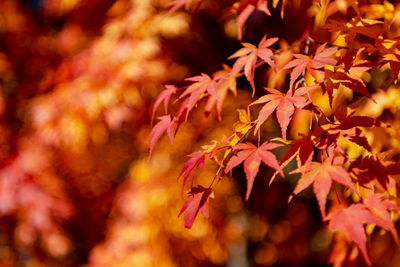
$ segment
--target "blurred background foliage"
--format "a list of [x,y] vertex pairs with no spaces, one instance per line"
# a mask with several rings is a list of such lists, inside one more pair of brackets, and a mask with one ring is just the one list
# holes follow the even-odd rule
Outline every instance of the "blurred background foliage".
[[[245,183],[244,174],[235,168],[233,178],[224,178],[217,186],[209,221],[199,216],[192,229],[187,230],[177,215],[184,201],[181,185],[177,180],[186,155],[211,141],[229,135],[238,115],[236,108],[246,108],[251,98],[250,89],[244,80],[239,82],[240,89],[236,98],[230,95],[226,101],[220,122],[213,113],[205,122],[201,107],[188,123],[183,124],[173,146],[164,137],[158,144],[150,160],[148,159],[151,106],[165,83],[180,83],[185,77],[218,70],[227,57],[240,47],[235,21],[229,17],[221,19],[220,15],[233,1],[205,1],[197,13],[177,12],[167,15],[169,0],[1,0],[0,5],[0,266],[206,266],[323,266],[328,259],[333,237],[321,220],[315,200],[307,193],[287,204],[291,184],[280,180],[267,187],[266,179],[256,179],[253,195],[248,202],[244,203]],[[385,259],[386,266],[400,262],[399,250],[388,249],[392,242],[387,234],[372,235],[371,256],[374,260]],[[298,38],[297,28],[305,26],[307,20],[283,22],[274,12],[268,31],[282,31],[288,42]],[[377,111],[399,106],[397,89],[381,94],[388,105]],[[206,181],[217,171],[210,165],[205,172],[197,172],[199,181]],[[249,28],[244,39],[251,42],[263,34]],[[265,127],[272,137],[280,130],[272,119]],[[255,25],[265,23],[266,17],[256,13],[249,22]],[[292,1],[287,16],[301,9],[300,1]],[[271,170],[262,168],[260,177],[271,176]]]

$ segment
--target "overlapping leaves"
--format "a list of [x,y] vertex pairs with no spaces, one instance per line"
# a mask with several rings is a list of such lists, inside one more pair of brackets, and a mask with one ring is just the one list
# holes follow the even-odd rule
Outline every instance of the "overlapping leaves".
[[[393,79],[385,83],[396,83],[400,71],[399,41],[388,33],[393,24],[387,24],[387,17],[376,15],[367,16],[368,5],[359,6],[357,1],[319,1],[310,11],[315,23],[302,34],[300,46],[295,42],[288,48],[275,49],[278,37],[268,38],[266,34],[258,44],[242,43],[243,47],[228,58],[237,60],[231,66],[211,76],[204,74],[187,79],[192,82],[177,99],[183,100],[179,114],[172,118],[163,116],[152,132],[151,150],[163,131],[171,135],[174,122],[177,126],[202,99],[206,99],[205,118],[215,106],[220,119],[222,105],[229,89],[236,94],[236,79],[244,74],[255,95],[256,90],[255,69],[266,63],[274,70],[278,64],[283,72],[266,75],[280,81],[270,81],[272,86],[266,88],[266,93],[250,104],[248,110],[239,110],[240,119],[234,126],[234,134],[220,142],[216,141],[206,149],[192,154],[182,170],[185,185],[190,176],[191,183],[195,168],[204,165],[205,157],[215,161],[219,168],[209,188],[191,186],[188,197],[181,212],[185,212],[185,226],[190,227],[199,210],[205,207],[214,181],[221,178],[221,172],[227,174],[242,163],[247,182],[245,200],[249,198],[256,177],[262,163],[273,169],[283,177],[283,168],[288,167],[291,160],[296,157],[297,169],[290,173],[301,173],[293,192],[295,196],[312,185],[323,219],[330,222],[330,229],[344,231],[357,245],[367,264],[371,264],[366,245],[367,240],[363,224],[374,224],[390,232],[397,243],[397,232],[389,212],[397,211],[398,207],[389,198],[389,184],[397,180],[391,179],[400,173],[397,156],[392,160],[383,159],[371,140],[367,136],[369,129],[386,126],[375,118],[362,115],[361,108],[367,101],[374,102],[374,86],[369,79],[373,72],[389,69]],[[257,9],[271,16],[271,6],[275,8],[279,1],[247,0],[239,2],[228,11],[236,14],[239,39],[242,38],[247,19]],[[260,128],[275,111],[281,132],[281,137],[274,138],[287,144],[287,149],[279,161],[271,151],[283,145],[266,141],[260,145]],[[297,107],[310,113],[309,131],[296,140],[288,140],[288,128]],[[340,142],[343,138],[360,147],[359,156],[350,158]],[[166,111],[170,97],[179,91],[170,86],[157,100],[153,112],[163,101]],[[322,107],[315,98],[320,93],[327,97],[328,107]],[[251,118],[249,110],[259,104],[263,104],[255,120]],[[337,204],[332,204],[330,212],[325,211],[331,190]],[[246,140],[252,130],[258,137],[258,146]],[[327,30],[333,34],[328,39],[317,32]],[[286,4],[285,0],[281,3],[282,11]],[[313,40],[315,34],[322,40]],[[335,13],[335,21],[330,17]]]

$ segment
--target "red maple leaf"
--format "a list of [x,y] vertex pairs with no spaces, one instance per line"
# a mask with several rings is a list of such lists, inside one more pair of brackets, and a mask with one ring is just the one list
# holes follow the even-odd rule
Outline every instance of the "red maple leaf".
[[339,63],[341,63],[348,74],[353,78],[361,80],[359,76],[358,75],[370,70],[370,69],[379,65],[379,63],[363,59],[363,57],[366,53],[365,48],[362,48],[358,49],[349,49],[344,56],[343,56],[339,59]]
[[196,186],[191,189],[189,197],[187,198],[178,216],[179,218],[185,211],[184,220],[186,228],[191,228],[199,210],[200,210],[206,218],[208,218],[209,212],[209,204],[208,206],[209,199],[212,189],[210,188],[205,188],[201,186]]
[[373,29],[374,26],[382,22],[375,20],[364,20],[360,15],[355,18],[351,19],[352,20],[345,23],[331,19],[324,27],[325,28],[332,32],[340,32],[340,35],[345,35],[345,39],[347,46],[351,49],[353,48],[355,43],[356,37],[362,35],[376,41],[378,40],[378,37],[376,29]]
[[370,195],[365,199],[364,204],[371,212],[375,217],[375,219],[379,222],[378,225],[387,230],[390,231],[397,244],[399,244],[398,236],[397,231],[392,220],[389,211],[388,213],[388,209],[398,211],[400,208],[387,199],[384,199],[384,194],[374,194]]
[[339,137],[342,136],[354,143],[364,148],[369,151],[373,151],[367,139],[360,127],[367,127],[380,126],[380,122],[370,117],[364,116],[353,116],[354,112],[349,114],[347,112],[347,108],[343,105],[339,105],[334,113],[336,118],[338,122],[325,124],[315,130],[312,134],[312,139],[316,147],[323,149],[336,143]]
[[200,165],[204,170],[205,168],[205,155],[202,151],[198,151],[187,155],[190,159],[185,163],[183,168],[181,172],[178,177],[179,178],[182,174],[184,175],[183,182],[183,188],[184,188],[188,178],[189,178],[190,174],[192,174],[191,185],[193,181],[193,173]]
[[380,125],[379,121],[378,121],[373,118],[366,116],[352,116],[354,115],[354,111],[350,113],[347,112],[347,108],[343,105],[339,105],[336,110],[335,112],[335,116],[339,123],[339,124],[335,126],[333,124],[332,127],[336,129],[345,130],[350,129],[354,127],[365,127],[380,126]]
[[306,163],[305,165],[291,172],[294,173],[301,172],[302,175],[298,182],[296,187],[293,192],[294,194],[298,194],[312,184],[314,192],[318,201],[322,217],[325,217],[326,215],[325,209],[327,197],[331,187],[333,181],[338,182],[350,188],[355,192],[358,192],[353,183],[347,171],[339,165],[332,164],[330,157],[323,162],[323,163],[311,161]]
[[154,104],[153,111],[152,109],[151,125],[153,122],[153,120],[155,112],[160,104],[161,104],[162,101],[164,104],[165,113],[167,113],[169,101],[170,101],[171,96],[177,92],[177,90],[176,86],[172,85],[165,85],[165,90],[162,91],[157,98]]
[[239,66],[235,66],[231,69],[228,65],[223,65],[223,69],[218,71],[213,74],[213,78],[216,82],[215,89],[215,93],[217,97],[210,95],[207,100],[205,107],[205,117],[207,117],[211,112],[214,106],[216,106],[219,121],[221,119],[222,105],[226,97],[228,90],[231,90],[235,96],[237,91],[236,84],[236,80],[237,76],[240,71]]
[[253,89],[253,95],[255,90],[254,79],[254,73],[258,57],[263,60],[271,66],[275,65],[273,64],[272,58],[274,54],[272,49],[268,48],[276,42],[278,41],[278,38],[273,38],[267,39],[266,34],[259,43],[257,47],[249,43],[241,43],[244,47],[240,49],[233,54],[227,59],[238,58],[234,64],[233,68],[237,68],[241,69],[244,68],[244,72],[247,79],[251,85]]
[[318,131],[322,135],[325,130],[325,141],[328,142],[330,137],[332,141],[337,141],[337,138],[341,135],[350,141],[362,147],[371,152],[372,150],[364,133],[359,127],[367,127],[378,126],[379,122],[374,119],[370,117],[364,116],[352,116],[354,113],[347,114],[347,108],[343,105],[339,105],[334,113],[336,118],[339,122],[333,123],[325,124],[322,128],[314,132],[313,135],[316,136]]
[[267,0],[249,0],[251,1],[246,1],[245,5],[242,5],[242,7],[245,6],[240,12],[241,13],[237,16],[238,34],[238,39],[240,40],[242,39],[243,29],[248,18],[256,8],[269,16],[271,16],[271,14],[268,8],[268,5]]
[[398,45],[393,45],[389,47],[386,46],[385,43],[392,42],[398,44],[398,38],[394,37],[396,38],[383,38],[381,39],[379,38],[375,40],[375,44],[373,48],[377,48],[379,52],[382,56],[382,60],[380,60],[379,64],[381,67],[389,63],[390,68],[394,82],[396,85],[398,78],[399,80],[400,64],[400,54],[398,51]]
[[325,81],[321,85],[323,90],[328,93],[330,106],[332,106],[333,96],[333,90],[338,89],[340,85],[344,86],[352,90],[352,91],[360,93],[370,98],[371,98],[371,94],[368,91],[363,81],[357,76],[345,73],[344,71],[336,67],[334,71],[325,69]]
[[400,163],[392,162],[391,161],[387,162],[380,158],[378,153],[378,155],[369,155],[362,157],[357,158],[353,163],[352,161],[350,168],[352,172],[358,179],[361,185],[367,184],[371,181],[375,181],[385,190],[387,190],[387,186],[389,182],[389,176],[391,175],[400,174]]
[[[367,252],[366,239],[363,223],[376,224],[396,235],[395,239],[397,240],[397,233],[394,228],[393,223],[388,223],[386,219],[387,208],[393,208],[386,201],[379,200],[380,196],[378,196],[366,202],[369,202],[368,206],[363,204],[353,204],[346,208],[341,208],[338,210],[331,212],[326,216],[326,220],[330,220],[330,228],[332,231],[337,230],[344,230],[348,235],[357,245],[361,251],[367,264],[372,265]],[[371,207],[373,209],[377,208],[385,214],[383,218],[370,211]]]
[[311,138],[315,147],[319,149],[325,149],[333,145],[336,145],[338,139],[340,135],[340,131],[328,131],[330,130],[331,124],[326,124],[319,127],[311,134]]
[[384,66],[385,64],[389,63],[393,79],[396,84],[399,77],[400,67],[400,54],[398,51],[394,51],[390,53],[385,53],[383,59],[380,63],[380,66]]
[[160,120],[153,128],[150,134],[151,139],[150,144],[149,158],[151,157],[152,151],[156,143],[163,133],[166,132],[170,139],[171,143],[173,142],[173,138],[174,120],[171,121],[171,116],[169,115],[165,115],[157,118]]
[[217,85],[216,81],[206,74],[202,73],[201,75],[196,76],[185,79],[185,80],[194,82],[189,86],[179,98],[183,98],[189,95],[188,102],[185,101],[184,104],[187,110],[186,113],[186,120],[190,111],[199,100],[207,93],[213,96],[218,99],[216,92],[216,85]]
[[336,47],[326,48],[325,47],[327,43],[320,46],[319,46],[315,53],[313,57],[310,57],[306,55],[300,54],[294,54],[295,59],[287,63],[281,70],[293,68],[290,77],[290,88],[292,88],[293,84],[302,73],[306,70],[318,81],[323,76],[322,72],[318,73],[317,70],[322,68],[326,65],[335,65],[337,61],[329,57],[336,53],[337,49]]
[[265,88],[270,94],[265,95],[261,97],[250,105],[266,103],[262,108],[259,113],[255,130],[256,133],[259,129],[259,128],[273,112],[276,108],[276,115],[281,128],[282,135],[283,139],[286,139],[286,131],[295,109],[295,106],[301,108],[307,104],[307,98],[301,96],[305,94],[314,87],[303,87],[296,89],[294,93],[290,88],[286,95],[279,91],[275,89],[271,88]]
[[280,164],[282,168],[295,156],[296,156],[298,168],[306,164],[306,162],[311,161],[314,154],[314,147],[311,139],[309,136],[303,138],[299,140],[293,141],[293,142],[291,146],[285,153],[282,157],[280,161]]
[[244,161],[244,170],[246,175],[247,183],[246,200],[248,200],[255,178],[258,172],[261,161],[270,167],[279,170],[280,174],[284,176],[275,155],[269,151],[275,148],[283,146],[282,144],[271,143],[267,142],[263,143],[261,146],[257,147],[251,143],[247,142],[248,143],[241,143],[234,146],[233,147],[234,150],[241,150],[229,160],[225,169],[225,174]]

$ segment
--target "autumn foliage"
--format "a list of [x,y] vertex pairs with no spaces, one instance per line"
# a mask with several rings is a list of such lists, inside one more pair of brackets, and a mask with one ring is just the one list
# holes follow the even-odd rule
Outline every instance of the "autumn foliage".
[[0,0],[0,266],[306,266],[397,266],[400,261],[398,229],[399,209],[400,96],[397,83],[400,70],[399,38],[400,6],[393,1],[362,0]]
[[[175,181],[178,171],[174,172],[172,155],[157,152],[149,163],[147,137],[150,131],[151,106],[163,83],[183,79],[188,67],[163,53],[168,47],[172,47],[178,35],[189,31],[189,18],[178,14],[168,15],[168,2],[134,1],[71,1],[67,0],[24,1],[0,0],[0,231],[0,266],[151,266],[155,265],[176,266],[182,259],[190,266],[200,261],[187,251],[196,250],[204,265],[223,262],[228,235],[222,235],[218,240],[211,234],[217,227],[207,226],[195,234],[182,231],[183,224],[178,227],[176,215],[179,211],[181,203],[180,187]],[[211,243],[220,248],[219,253],[203,253],[202,243]],[[184,154],[178,149],[175,154],[183,158]]]
[[[150,153],[163,133],[167,133],[171,142],[185,123],[192,120],[191,114],[198,109],[203,111],[202,127],[207,128],[207,122],[214,119],[224,121],[224,102],[229,98],[238,98],[237,92],[243,88],[253,94],[246,107],[238,107],[238,118],[229,134],[202,146],[197,152],[191,153],[182,170],[184,190],[188,195],[179,215],[184,214],[185,227],[191,228],[200,210],[208,218],[208,208],[219,199],[209,201],[217,184],[235,173],[231,171],[242,165],[246,182],[244,200],[252,199],[256,179],[262,179],[272,185],[280,180],[295,179],[290,195],[285,196],[287,201],[301,197],[300,193],[311,187],[318,204],[322,221],[336,233],[329,262],[337,266],[355,263],[370,265],[380,264],[377,258],[370,259],[369,242],[376,231],[385,231],[391,234],[394,248],[399,244],[396,223],[398,216],[398,186],[400,170],[398,138],[399,126],[399,92],[397,84],[400,69],[399,38],[399,7],[386,1],[288,1],[246,0],[235,2],[220,10],[220,20],[232,20],[237,27],[235,33],[242,47],[228,57],[221,69],[209,74],[203,73],[187,78],[182,86],[167,85],[156,100],[153,112],[164,101],[164,115],[159,117],[151,132]],[[209,7],[213,1],[197,1],[183,0],[171,2],[170,14],[182,9],[194,13]],[[196,175],[214,163],[215,173],[207,179],[197,180]],[[281,132],[270,131],[276,121]],[[272,171],[260,174],[261,165]],[[286,30],[290,23],[297,33]]]

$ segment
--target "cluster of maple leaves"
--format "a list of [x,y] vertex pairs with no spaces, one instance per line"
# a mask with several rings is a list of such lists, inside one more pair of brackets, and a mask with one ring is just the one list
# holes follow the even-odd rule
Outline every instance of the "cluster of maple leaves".
[[[242,163],[247,181],[246,201],[250,196],[253,184],[262,163],[275,170],[275,174],[270,179],[271,184],[278,174],[284,178],[284,169],[295,157],[298,167],[289,173],[299,173],[300,177],[292,195],[296,195],[312,185],[323,220],[329,222],[330,229],[343,231],[356,243],[367,264],[372,265],[367,250],[364,224],[374,224],[390,232],[398,244],[398,235],[390,213],[399,209],[395,203],[396,197],[388,192],[396,187],[395,175],[400,174],[400,163],[390,159],[388,151],[377,151],[372,148],[365,134],[365,129],[390,126],[377,119],[356,113],[363,101],[375,101],[362,75],[373,69],[390,69],[392,84],[398,80],[400,65],[399,40],[390,36],[391,27],[383,20],[366,18],[367,3],[361,4],[350,1],[313,1],[309,3],[317,10],[312,14],[314,22],[298,42],[290,47],[291,59],[279,68],[275,63],[283,54],[283,48],[277,48],[280,38],[265,35],[257,45],[243,42],[243,47],[227,59],[234,60],[231,67],[225,65],[211,76],[203,74],[185,79],[191,84],[179,88],[173,85],[167,85],[156,101],[152,112],[153,118],[159,106],[163,102],[166,115],[159,117],[151,132],[150,155],[158,139],[166,132],[172,142],[181,124],[188,119],[189,114],[201,101],[205,101],[204,116],[208,116],[215,109],[220,119],[224,100],[230,90],[236,96],[238,78],[244,75],[254,92],[263,90],[255,86],[255,69],[267,63],[273,72],[288,76],[284,88],[265,88],[264,94],[249,105],[247,110],[239,110],[239,121],[235,124],[233,135],[220,141],[216,141],[200,150],[189,155],[181,173],[184,189],[189,184],[188,196],[179,214],[184,214],[185,227],[191,227],[200,210],[207,218],[209,201],[214,185],[234,168]],[[236,2],[225,14],[236,14],[238,29],[238,39],[242,38],[246,21],[255,9],[271,16],[268,6],[277,7],[280,1],[249,0]],[[308,110],[311,116],[309,133],[296,140],[287,140],[287,130],[296,109]],[[197,168],[204,167],[207,158],[215,162],[219,167],[209,186],[194,185],[194,174]],[[262,143],[261,128],[270,116],[276,116],[281,130],[281,136]],[[357,158],[350,158],[338,144],[340,138],[344,138],[362,147],[364,152]],[[309,93],[318,90],[328,97],[331,114],[327,116],[313,100]],[[171,13],[182,7],[190,8],[196,1],[196,10],[202,1],[176,0],[172,2]],[[172,97],[181,104],[175,115],[168,114],[168,105]],[[335,37],[317,41],[314,36],[318,30],[330,31]],[[329,194],[335,195],[337,204],[327,214],[326,207]],[[272,150],[285,145],[289,147],[279,161]],[[339,96],[341,87],[352,91],[353,96],[350,100]],[[262,105],[255,119],[251,119],[250,110],[255,105]],[[248,138],[252,133],[259,138],[255,145]],[[287,2],[283,0],[280,4],[282,18]],[[338,45],[338,37],[344,40],[345,46]]]

